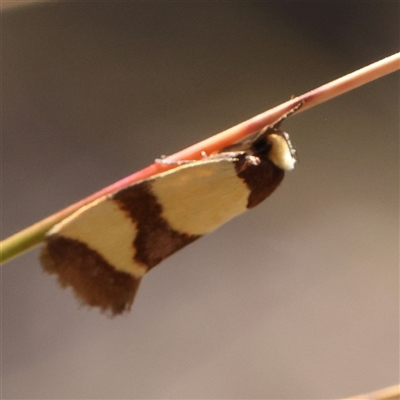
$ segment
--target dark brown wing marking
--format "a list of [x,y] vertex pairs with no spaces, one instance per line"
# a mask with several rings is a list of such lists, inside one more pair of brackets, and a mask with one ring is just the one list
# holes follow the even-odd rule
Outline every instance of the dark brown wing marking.
[[85,244],[73,239],[69,239],[59,235],[52,235],[46,239],[47,243],[41,251],[40,260],[45,271],[51,274],[57,274],[59,283],[65,288],[71,285],[77,297],[85,304],[98,307],[104,312],[110,312],[112,315],[119,314],[130,309],[141,280],[134,277],[128,273],[117,271],[101,257],[101,255],[87,247]]
[[[183,232],[179,232],[172,229],[167,221],[162,218],[162,206],[157,202],[157,198],[151,193],[151,180],[148,180],[122,190],[114,195],[113,198],[119,205],[121,209],[127,212],[132,221],[137,225],[138,232],[136,237],[132,244],[135,250],[135,261],[148,266],[148,270],[152,268],[169,256],[200,237],[201,236]],[[179,199],[177,199],[177,205],[179,208]]]

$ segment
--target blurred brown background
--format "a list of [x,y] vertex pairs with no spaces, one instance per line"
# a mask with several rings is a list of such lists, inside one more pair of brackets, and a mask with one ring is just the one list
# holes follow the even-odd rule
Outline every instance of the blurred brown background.
[[[70,291],[59,290],[54,278],[42,274],[36,248],[2,267],[2,398],[34,399],[131,398],[223,398],[326,399],[366,392],[395,383],[399,378],[399,145],[399,76],[397,72],[294,117],[284,124],[299,152],[300,162],[275,194],[262,205],[171,257],[144,279],[131,314],[111,320],[90,309],[80,308]],[[286,2],[72,2],[36,4],[2,10],[2,234],[3,238],[151,163],[156,157],[176,151],[302,93],[399,50],[399,2]]]

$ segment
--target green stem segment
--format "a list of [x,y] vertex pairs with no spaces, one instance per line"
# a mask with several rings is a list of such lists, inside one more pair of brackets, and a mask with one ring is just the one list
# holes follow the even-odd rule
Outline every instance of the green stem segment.
[[[41,222],[23,230],[11,236],[4,240],[0,244],[0,263],[3,263],[20,254],[34,247],[44,240],[45,232],[51,228],[51,224],[47,230]],[[36,225],[41,225],[41,229],[37,229]]]

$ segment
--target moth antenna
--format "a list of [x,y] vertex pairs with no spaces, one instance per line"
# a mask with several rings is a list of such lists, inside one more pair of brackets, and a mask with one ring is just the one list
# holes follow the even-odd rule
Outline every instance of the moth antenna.
[[300,109],[305,102],[302,100],[280,117],[277,121],[270,125],[266,126],[257,133],[255,139],[256,139],[262,136],[267,132],[272,130],[272,131],[276,130],[279,131],[279,127],[282,122],[290,116]]
[[277,121],[273,123],[270,127],[275,128],[279,128],[282,122],[301,108],[305,102],[303,100],[298,103],[292,108],[287,112],[280,117]]

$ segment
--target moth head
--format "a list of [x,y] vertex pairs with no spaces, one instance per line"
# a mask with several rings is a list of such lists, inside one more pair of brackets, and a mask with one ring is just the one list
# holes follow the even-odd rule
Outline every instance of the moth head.
[[296,151],[293,147],[288,134],[275,128],[274,132],[267,134],[267,140],[270,146],[268,157],[273,164],[284,171],[288,171],[294,169],[296,161]]

